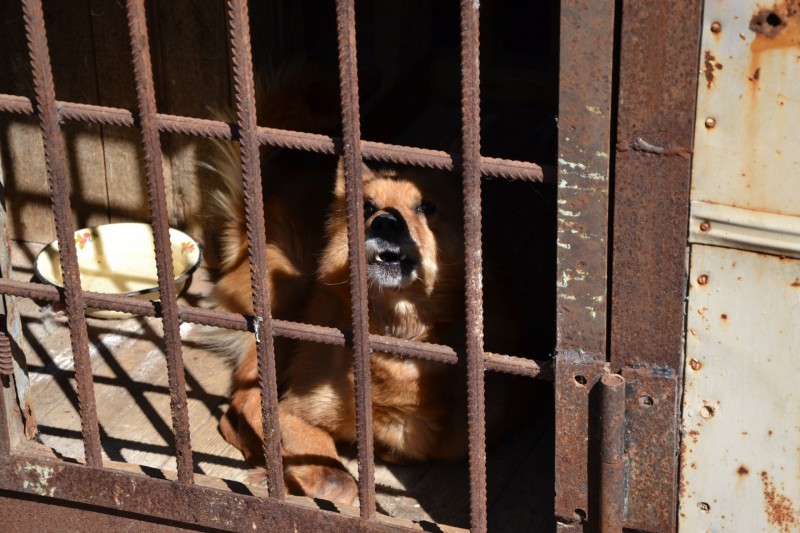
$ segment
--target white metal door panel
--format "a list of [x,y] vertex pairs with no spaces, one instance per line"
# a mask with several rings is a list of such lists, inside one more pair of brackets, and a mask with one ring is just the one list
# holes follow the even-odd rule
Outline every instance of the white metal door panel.
[[705,5],[698,92],[691,200],[791,215],[800,215],[800,59],[800,5],[795,1],[773,3],[748,0],[707,0]]
[[800,531],[800,341],[800,261],[717,247],[697,245],[692,248],[690,299],[687,321],[687,367],[685,377],[681,498],[679,523],[681,531],[776,532]]
[[682,434],[679,528],[685,532],[800,532],[800,260],[800,126],[800,1],[760,3],[750,0],[705,0],[692,177],[690,230],[691,256]]

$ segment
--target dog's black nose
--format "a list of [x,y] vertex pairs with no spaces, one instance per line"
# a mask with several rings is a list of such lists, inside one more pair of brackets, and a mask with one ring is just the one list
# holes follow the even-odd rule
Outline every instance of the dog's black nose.
[[376,216],[370,224],[370,228],[374,234],[390,240],[399,236],[402,232],[404,228],[404,222],[401,217],[390,212],[385,212]]

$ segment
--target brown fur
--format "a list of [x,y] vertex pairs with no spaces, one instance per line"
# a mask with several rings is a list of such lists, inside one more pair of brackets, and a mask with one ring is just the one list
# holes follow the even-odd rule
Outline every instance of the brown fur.
[[[464,335],[463,219],[459,181],[449,173],[421,169],[375,170],[362,166],[364,200],[372,206],[365,220],[368,241],[378,218],[388,214],[402,221],[403,257],[414,263],[413,272],[396,279],[382,270],[380,254],[368,246],[369,333],[459,347]],[[268,280],[273,317],[348,330],[352,329],[343,169],[311,156],[286,163],[268,154],[262,169],[268,182],[265,205]],[[291,492],[350,504],[358,493],[355,481],[340,462],[334,443],[356,440],[352,351],[346,348],[276,339],[276,362],[279,392],[279,419],[286,488]],[[466,384],[462,367],[374,352],[371,357],[373,427],[376,455],[391,462],[459,459],[466,454]],[[217,202],[225,221],[221,229],[221,277],[212,294],[218,305],[233,312],[252,314],[249,268],[237,153],[229,147],[221,151],[215,165],[226,184]],[[263,465],[261,405],[255,344],[252,336],[228,332],[211,341],[219,351],[230,353],[235,359],[231,404],[220,425],[221,434],[254,465]],[[502,385],[487,404],[487,423],[491,431],[511,398],[511,389]],[[488,375],[486,387],[491,387],[496,377]],[[305,123],[296,128],[314,131]],[[422,208],[433,204],[435,211]]]
[[[402,288],[387,288],[372,280],[369,287],[370,332],[406,339],[442,343],[457,337],[463,320],[463,259],[460,197],[451,174],[419,170],[375,171],[363,166],[364,197],[378,208],[365,222],[366,226],[387,209],[396,210],[407,223],[408,233],[419,250],[418,276]],[[280,419],[287,488],[309,495],[349,502],[356,494],[355,483],[339,462],[333,442],[355,440],[355,413],[351,351],[345,348],[300,342],[289,355],[278,353],[281,390]],[[458,367],[375,352],[371,359],[373,414],[373,429],[377,452],[384,460],[399,461],[462,458],[466,450],[465,387]],[[302,321],[347,330],[351,328],[347,238],[343,180],[340,169],[326,230],[326,243],[321,252],[315,281],[305,280],[295,254],[282,245],[283,240],[292,245],[298,233],[285,219],[286,209],[267,210],[269,235],[268,260],[274,312],[281,316],[292,304],[290,294],[304,293],[303,282],[313,284]],[[231,407],[221,424],[222,434],[254,464],[262,463],[260,403],[255,346],[251,344],[236,366]],[[225,272],[215,290],[215,298],[224,308],[249,313],[249,273],[244,243],[236,260],[226,262]],[[414,211],[423,199],[437,204],[436,213],[426,215]],[[293,220],[308,220],[304,213],[294,212]],[[278,278],[291,282],[288,290],[280,285]],[[302,247],[293,245],[288,247],[295,252]]]

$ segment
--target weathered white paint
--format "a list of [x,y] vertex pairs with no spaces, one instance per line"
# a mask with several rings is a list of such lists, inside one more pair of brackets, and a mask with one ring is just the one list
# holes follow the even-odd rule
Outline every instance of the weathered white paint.
[[705,0],[692,178],[690,236],[691,252],[682,437],[679,528],[683,532],[789,532],[800,530],[800,326],[800,234],[800,20],[797,2],[758,3],[751,0]]
[[691,284],[687,322],[688,327],[683,416],[682,476],[680,504],[680,532],[787,532],[800,530],[800,375],[800,261],[718,247],[697,245],[692,248]]
[[[692,200],[727,205],[790,215],[800,215],[800,134],[800,60],[800,12],[788,17],[784,3],[760,2],[749,0],[707,0],[705,5],[698,92],[692,186]],[[771,39],[750,29],[751,20],[759,12],[768,12],[773,6],[777,17],[786,25]],[[713,33],[710,28],[715,21],[721,25],[720,33]],[[715,121],[714,128],[705,127],[709,117]]]

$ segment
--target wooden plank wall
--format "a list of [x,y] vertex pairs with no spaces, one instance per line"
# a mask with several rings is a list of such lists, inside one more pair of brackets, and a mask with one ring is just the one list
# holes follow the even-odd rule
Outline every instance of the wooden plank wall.
[[[211,119],[213,109],[229,108],[231,95],[224,1],[146,0],[159,112]],[[129,109],[135,109],[135,91],[124,3],[107,0],[44,1],[46,21],[57,99]],[[148,216],[146,190],[138,130],[99,125],[67,124],[64,129],[76,228],[116,221],[146,220]],[[0,113],[0,159],[4,184],[3,197],[9,212],[9,232],[12,239],[44,243],[56,238],[51,214],[41,138],[36,121],[17,116]],[[204,205],[201,182],[197,175],[195,162],[207,152],[208,142],[177,135],[163,135],[162,146],[171,224],[202,238]],[[22,13],[17,0],[0,0],[0,92],[33,97]]]

